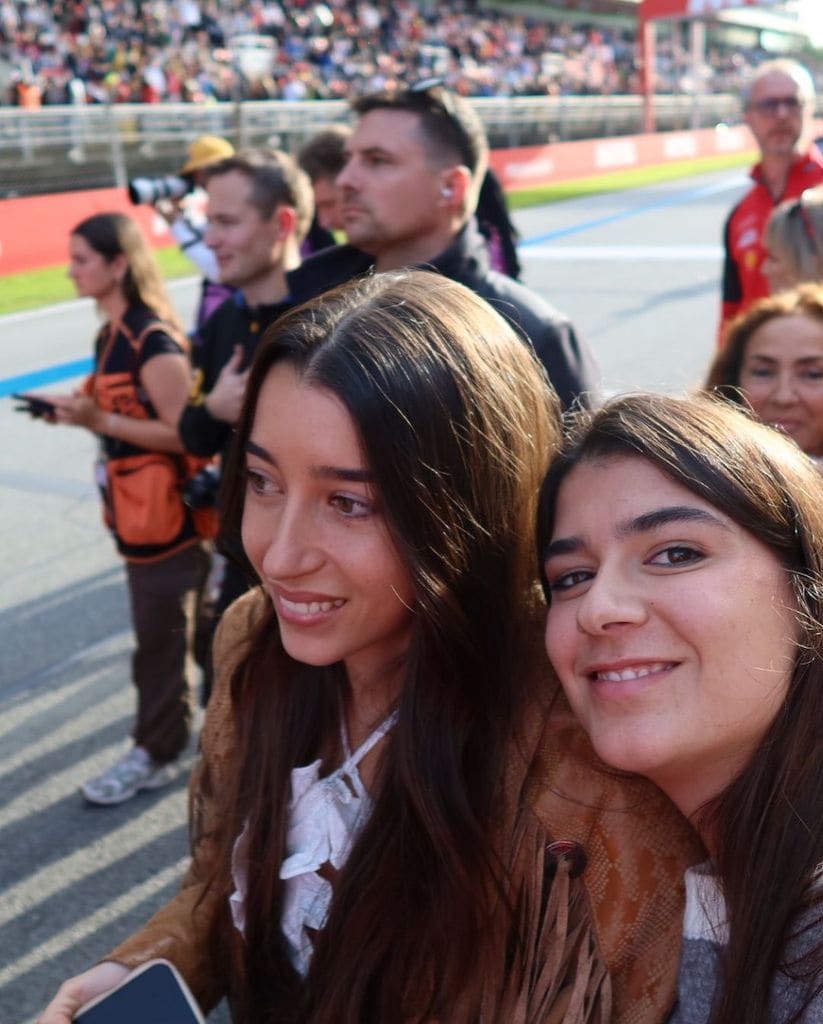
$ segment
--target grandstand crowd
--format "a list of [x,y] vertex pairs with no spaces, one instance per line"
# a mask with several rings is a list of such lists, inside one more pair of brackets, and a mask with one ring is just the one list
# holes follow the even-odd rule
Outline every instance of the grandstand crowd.
[[[34,108],[52,104],[189,102],[194,103],[264,99],[294,100],[340,98],[431,75],[442,76],[453,91],[465,96],[625,94],[639,91],[637,38],[634,29],[563,23],[525,17],[458,0],[446,6],[404,0],[229,0],[56,0],[0,0],[0,79],[0,104]],[[711,49],[702,84],[692,81],[687,50],[674,34],[659,43],[657,89],[665,92],[692,91],[696,85],[714,92],[738,91],[764,55],[757,51]],[[253,35],[270,46],[251,52],[236,41]]]

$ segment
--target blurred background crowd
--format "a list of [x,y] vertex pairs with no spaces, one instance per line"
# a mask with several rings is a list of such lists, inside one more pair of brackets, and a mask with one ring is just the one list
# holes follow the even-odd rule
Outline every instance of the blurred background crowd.
[[[637,33],[631,26],[544,20],[484,7],[474,3],[427,4],[417,0],[139,0],[0,0],[0,104],[34,108],[53,104],[193,102],[197,104],[260,99],[292,100],[342,98],[430,75],[442,76],[451,89],[465,96],[626,94],[639,92]],[[696,82],[687,47],[675,32],[658,43],[657,89],[662,92],[692,91],[737,92],[766,54],[755,47],[710,46],[700,82]]]

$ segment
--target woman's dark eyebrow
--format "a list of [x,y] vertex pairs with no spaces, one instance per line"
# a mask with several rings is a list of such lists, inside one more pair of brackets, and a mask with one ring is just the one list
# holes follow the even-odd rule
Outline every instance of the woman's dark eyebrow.
[[351,482],[373,483],[374,477],[370,470],[363,469],[345,468],[330,466],[315,466],[311,468],[311,476],[318,478],[328,478]]
[[[618,524],[616,531],[617,535],[623,537],[645,532],[673,523],[695,521],[729,530],[727,524],[707,510],[690,506],[670,506],[654,510]],[[575,553],[583,547],[583,539],[578,536],[556,538],[548,545],[544,556],[544,560],[563,555]]]
[[670,506],[654,510],[627,521],[619,524],[616,531],[619,536],[626,536],[648,531],[673,523],[694,521],[701,522],[727,530],[730,528],[718,517],[705,509],[689,506]]
[[252,441],[248,439],[245,444],[245,451],[258,457],[273,466],[277,465],[276,461],[270,453],[266,450]]
[[[322,465],[311,467],[311,476],[321,479],[332,479],[351,482],[373,483],[374,477],[370,470],[355,468],[346,468]],[[277,461],[267,450],[248,439],[245,445],[246,452],[256,456],[274,467],[278,466]]]
[[551,541],[547,547],[544,556],[544,561],[557,556],[574,553],[582,547],[583,543],[580,537],[573,536],[571,537],[561,538]]
[[[823,353],[816,353],[802,356],[792,361],[796,364],[804,364],[820,362],[823,358]],[[776,357],[762,353],[752,352],[749,358],[753,360],[757,360],[770,363],[775,363],[778,361]]]

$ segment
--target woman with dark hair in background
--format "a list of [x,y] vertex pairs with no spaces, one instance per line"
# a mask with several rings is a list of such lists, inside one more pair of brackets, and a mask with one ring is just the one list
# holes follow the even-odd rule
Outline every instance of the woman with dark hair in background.
[[139,791],[160,787],[173,779],[175,762],[188,742],[191,715],[190,666],[196,604],[208,571],[209,559],[180,493],[182,447],[175,428],[190,388],[190,367],[184,348],[185,341],[153,255],[136,222],[121,213],[101,213],[80,222],[70,234],[70,274],[79,295],[93,298],[105,321],[95,341],[95,369],[81,391],[71,396],[48,396],[57,405],[56,422],[87,428],[101,439],[98,478],[104,497],[104,518],[125,561],[136,646],[132,659],[132,677],[138,693],[134,745],[109,769],[81,787],[86,800],[98,804],[119,804]]
[[814,459],[823,456],[823,285],[806,284],[755,303],[729,325],[726,347],[716,356],[708,375],[705,388],[739,404],[748,404],[759,419],[792,437],[802,450]]
[[823,740],[823,480],[795,445],[725,402],[641,395],[618,399],[582,421],[546,478],[541,525],[545,578],[550,599],[546,647],[570,702],[603,760],[621,771],[639,772],[656,783],[698,828],[712,859],[687,873],[687,905],[678,1002],[671,1024],[811,1024],[823,1018]]
[[454,1024],[654,1024],[663,1020],[673,998],[682,896],[678,877],[696,854],[692,833],[670,803],[643,781],[625,783],[598,769],[578,727],[551,705],[557,694],[542,652],[542,611],[533,560],[539,484],[559,439],[558,407],[532,354],[502,318],[468,289],[436,274],[403,271],[352,283],[295,311],[273,325],[256,353],[227,480],[226,530],[238,532],[261,586],[234,604],[221,624],[215,647],[216,682],[202,736],[203,757],[193,779],[193,861],[180,894],[103,963],[63,984],[42,1024],[66,1024],[81,1003],[119,982],[131,968],[159,954],[177,964],[205,1009],[228,993],[236,1021],[341,1024],[438,1021]]
[[522,269],[517,252],[517,246],[520,236],[510,216],[506,194],[498,177],[491,168],[487,168],[482,181],[475,213],[480,230],[486,239],[492,268],[519,281]]

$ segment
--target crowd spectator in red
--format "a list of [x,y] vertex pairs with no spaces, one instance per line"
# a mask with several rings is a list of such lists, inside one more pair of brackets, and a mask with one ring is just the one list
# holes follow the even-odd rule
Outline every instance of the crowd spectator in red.
[[760,160],[752,170],[753,186],[733,208],[727,219],[724,231],[725,259],[722,287],[722,303],[719,343],[723,345],[726,328],[732,318],[746,309],[754,301],[769,295],[770,287],[763,267],[767,256],[763,239],[766,224],[775,208],[782,201],[799,197],[805,190],[823,183],[823,155],[811,140],[813,102],[815,94],[813,81],[807,69],[794,60],[782,59],[765,63],[759,69],[743,98],[746,120],[760,150]]

